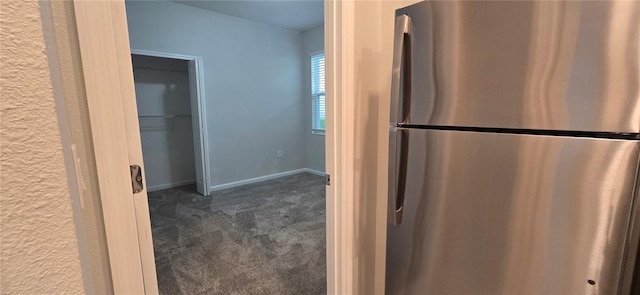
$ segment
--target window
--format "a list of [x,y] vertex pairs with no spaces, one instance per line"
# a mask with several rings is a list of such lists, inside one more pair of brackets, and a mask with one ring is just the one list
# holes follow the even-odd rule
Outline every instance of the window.
[[325,57],[324,53],[319,53],[311,56],[311,83],[312,105],[312,134],[324,134],[326,126],[325,81]]

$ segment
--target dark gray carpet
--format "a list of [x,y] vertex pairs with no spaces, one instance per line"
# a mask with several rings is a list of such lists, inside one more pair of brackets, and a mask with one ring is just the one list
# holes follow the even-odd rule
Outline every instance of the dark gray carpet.
[[215,192],[209,196],[200,196],[195,190],[195,186],[187,186],[149,193],[149,201],[159,288],[161,294],[326,294],[326,270],[325,195],[324,178],[307,173],[294,175]]

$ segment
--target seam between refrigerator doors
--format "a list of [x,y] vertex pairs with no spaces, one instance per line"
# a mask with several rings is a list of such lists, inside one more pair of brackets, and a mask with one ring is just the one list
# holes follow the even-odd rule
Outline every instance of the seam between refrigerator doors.
[[553,136],[572,137],[578,137],[591,138],[608,139],[631,140],[636,140],[640,139],[640,133],[634,133],[610,132],[588,131],[551,130],[531,129],[505,128],[485,127],[455,126],[441,126],[398,123],[396,128],[403,129],[416,129],[433,130],[456,131],[476,132],[485,133],[496,133],[511,134],[534,135]]

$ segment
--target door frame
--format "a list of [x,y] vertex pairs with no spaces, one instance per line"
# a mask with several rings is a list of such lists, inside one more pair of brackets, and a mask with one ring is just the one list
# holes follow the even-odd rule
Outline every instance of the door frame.
[[[200,138],[197,140],[199,145],[201,162],[199,164],[202,171],[202,175],[204,190],[203,194],[206,196],[211,192],[211,187],[209,178],[210,174],[210,153],[207,147],[210,143],[208,140],[208,128],[206,112],[206,104],[204,72],[203,57],[171,53],[137,49],[130,49],[132,55],[137,55],[173,59],[188,61],[189,72],[195,72],[196,81],[189,81],[190,89],[191,94],[195,90],[195,109],[198,113],[198,116],[192,116],[192,126],[198,126],[198,130]],[[196,143],[194,142],[194,153],[198,153]],[[194,103],[193,99],[191,99],[191,104]],[[192,104],[192,111],[194,108]]]
[[[137,114],[126,13],[124,0],[100,1],[73,0],[89,112],[104,221],[113,287],[116,294],[158,294],[146,190],[146,185],[142,192],[133,195],[128,165],[138,164],[144,171]],[[327,249],[327,289],[329,294],[353,294],[355,290],[354,279],[359,277],[353,262],[357,255],[354,250],[355,226],[354,212],[355,140],[352,126],[356,126],[354,59],[355,0],[325,0],[325,48],[327,72],[327,131],[325,135],[326,171],[331,177],[331,185],[326,187]]]
[[133,194],[130,165],[139,165],[144,173],[130,50],[124,1],[90,1],[74,0],[73,4],[85,87],[98,180],[109,262],[114,293],[119,294],[157,294],[158,290],[146,188],[144,181],[142,191]]
[[357,294],[355,280],[359,277],[354,262],[356,258],[355,245],[355,197],[355,132],[351,126],[356,126],[355,84],[356,78],[354,74],[355,64],[354,54],[355,50],[355,0],[325,0],[324,10],[326,81],[326,117],[327,126],[325,134],[326,172],[332,177],[331,185],[326,189],[327,223],[327,288],[329,294]]

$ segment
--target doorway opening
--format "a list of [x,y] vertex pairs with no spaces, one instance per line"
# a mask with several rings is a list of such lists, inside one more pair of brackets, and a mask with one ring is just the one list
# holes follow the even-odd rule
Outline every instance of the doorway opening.
[[[146,91],[155,93],[154,103],[162,102],[161,106],[147,107],[147,98],[137,97],[140,118],[140,128],[148,191],[148,200],[158,286],[161,294],[181,294],[202,293],[327,294],[327,232],[325,154],[326,108],[325,93],[324,18],[322,1],[131,1],[126,4],[137,96]],[[173,52],[200,56],[196,80],[189,70],[194,60],[160,54],[138,57],[151,52]],[[156,174],[168,178],[180,175],[173,185],[161,186],[152,181]],[[193,88],[208,95],[200,101],[200,113],[194,107]],[[199,179],[197,165],[202,162],[204,189],[194,187],[192,179]],[[161,171],[160,163],[178,161],[176,171]],[[195,164],[196,177],[189,178],[185,172],[192,168]],[[210,154],[198,160],[198,147]],[[191,95],[191,107],[185,104],[187,94]],[[138,85],[138,81],[154,83],[154,85]],[[272,19],[260,18],[268,15],[280,15]],[[158,76],[158,70],[169,72],[164,76]],[[209,118],[206,123],[193,117]]]

